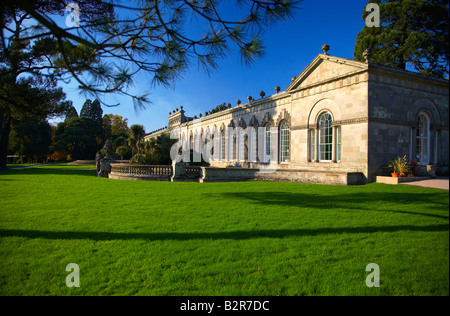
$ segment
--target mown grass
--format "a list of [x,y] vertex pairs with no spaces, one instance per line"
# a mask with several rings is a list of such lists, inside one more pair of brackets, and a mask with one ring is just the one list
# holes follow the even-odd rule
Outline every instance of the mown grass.
[[[449,295],[449,228],[448,191],[400,185],[396,186],[373,184],[352,187],[270,182],[214,183],[209,184],[130,181],[96,178],[93,171],[46,168],[29,168],[22,170],[8,170],[0,173],[0,295]],[[67,263],[77,263],[80,268],[80,288],[70,288],[65,285]],[[367,288],[365,267],[370,263],[377,263],[380,268],[380,288]]]
[[57,164],[53,164],[42,166],[37,167],[37,168],[54,169],[95,169],[95,164],[83,164],[77,165],[66,163],[55,163]]

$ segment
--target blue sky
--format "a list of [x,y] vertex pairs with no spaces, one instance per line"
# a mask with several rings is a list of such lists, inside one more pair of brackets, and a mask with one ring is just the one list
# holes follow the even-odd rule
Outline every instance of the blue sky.
[[[147,133],[168,125],[168,114],[176,108],[183,106],[187,116],[193,116],[211,109],[224,102],[229,102],[235,107],[237,98],[246,103],[248,94],[258,99],[261,90],[265,91],[267,96],[275,93],[274,88],[279,85],[282,91],[288,86],[292,77],[298,75],[321,52],[321,46],[326,43],[330,46],[329,55],[352,59],[356,36],[364,25],[362,14],[367,1],[363,0],[321,0],[305,0],[301,4],[293,19],[276,25],[263,35],[266,55],[250,67],[242,64],[239,55],[233,52],[220,62],[218,69],[209,75],[199,68],[195,62],[185,75],[168,88],[150,86],[144,73],[135,79],[136,84],[134,88],[136,92],[148,91],[152,103],[144,110],[136,111],[129,97],[106,97],[105,101],[111,104],[119,102],[117,107],[102,107],[104,114],[118,114],[128,119],[129,124],[143,124]],[[79,94],[76,88],[63,85],[68,100],[72,100],[79,114],[86,97]]]

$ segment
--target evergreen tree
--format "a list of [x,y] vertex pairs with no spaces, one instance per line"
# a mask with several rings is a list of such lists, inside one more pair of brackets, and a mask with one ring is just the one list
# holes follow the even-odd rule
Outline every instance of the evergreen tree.
[[10,135],[9,148],[9,152],[12,154],[16,154],[22,157],[25,157],[26,161],[33,162],[44,161],[49,153],[49,148],[52,142],[52,129],[48,122],[34,118],[28,117],[20,121],[16,121],[13,125],[12,131]]
[[90,118],[91,113],[91,109],[92,101],[89,99],[87,99],[83,105],[80,112],[80,117],[88,117]]
[[72,118],[62,123],[59,123],[55,132],[55,143],[54,150],[65,150],[70,154],[73,160],[82,159],[94,159],[96,152],[101,148],[102,142],[102,127],[99,122],[87,117],[80,117],[76,118]]
[[66,112],[65,120],[67,120],[74,117],[78,117],[78,114],[75,108],[76,107],[70,106]]
[[101,105],[98,99],[96,99],[92,102],[91,107],[90,118],[97,121],[101,123],[102,121],[103,111],[101,107]]
[[[444,0],[371,0],[367,2],[379,4],[381,27],[364,27],[357,36],[354,52],[354,59],[364,61],[363,53],[367,48],[370,52],[370,61],[379,64],[402,69],[411,69],[426,75],[441,77],[449,76],[449,38],[448,34],[449,20],[449,0]],[[364,10],[363,21],[369,13]]]
[[80,117],[87,117],[97,121],[102,121],[103,110],[102,109],[99,101],[96,98],[93,102],[89,99],[87,100],[86,100],[80,112]]
[[[217,61],[230,53],[232,47],[238,49],[243,63],[253,63],[265,53],[261,34],[275,24],[292,17],[297,5],[301,0],[276,0],[270,1],[248,0],[224,1],[194,1],[180,0],[148,1],[132,0],[125,3],[108,0],[3,0],[0,12],[23,11],[39,23],[39,32],[29,35],[29,39],[36,39],[51,34],[58,45],[57,50],[62,56],[58,63],[47,63],[46,70],[65,68],[69,70],[64,79],[74,78],[83,91],[95,96],[101,93],[115,93],[130,96],[135,107],[145,106],[149,102],[147,91],[140,95],[128,93],[133,84],[133,77],[141,70],[156,84],[170,85],[187,71],[194,60],[207,71],[216,69],[218,65]],[[81,9],[82,17],[75,30],[71,27],[55,21],[55,15],[63,13],[66,5],[74,1]],[[2,23],[2,34],[8,33],[8,23]],[[76,58],[77,64],[72,61]]]

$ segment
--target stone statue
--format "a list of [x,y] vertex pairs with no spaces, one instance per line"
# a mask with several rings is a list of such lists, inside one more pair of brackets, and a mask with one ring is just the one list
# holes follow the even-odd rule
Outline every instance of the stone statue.
[[106,159],[110,159],[111,158],[110,156],[112,149],[112,145],[109,139],[108,138],[103,147],[104,154],[105,152],[105,157]]
[[99,152],[97,152],[96,155],[95,159],[96,165],[96,176],[98,176],[100,171],[100,163],[103,158],[104,158],[102,154]]

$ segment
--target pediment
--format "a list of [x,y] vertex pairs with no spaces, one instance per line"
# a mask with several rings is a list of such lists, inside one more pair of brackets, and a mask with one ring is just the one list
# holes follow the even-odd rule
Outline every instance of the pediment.
[[311,86],[315,84],[322,83],[334,79],[345,76],[352,73],[367,69],[368,64],[356,61],[322,54],[319,54],[304,70],[299,76],[293,79],[291,83],[286,89],[287,92],[301,88]]

